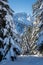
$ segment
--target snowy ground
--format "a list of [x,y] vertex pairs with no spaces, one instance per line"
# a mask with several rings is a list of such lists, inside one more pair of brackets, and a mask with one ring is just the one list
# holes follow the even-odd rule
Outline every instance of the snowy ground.
[[18,59],[13,62],[11,61],[4,61],[0,62],[0,65],[43,65],[43,57],[31,56],[21,56],[17,58]]

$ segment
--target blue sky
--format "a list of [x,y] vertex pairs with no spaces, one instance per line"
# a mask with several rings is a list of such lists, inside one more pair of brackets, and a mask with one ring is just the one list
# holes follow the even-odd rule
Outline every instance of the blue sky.
[[16,12],[14,13],[25,12],[29,14],[32,14],[32,4],[37,0],[8,0],[9,2],[10,7]]

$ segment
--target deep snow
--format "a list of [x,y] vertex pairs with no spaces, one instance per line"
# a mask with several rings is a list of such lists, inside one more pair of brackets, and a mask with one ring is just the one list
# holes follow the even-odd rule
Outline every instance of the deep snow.
[[17,58],[18,59],[13,62],[8,60],[9,61],[6,60],[5,62],[5,60],[1,62],[0,61],[0,65],[43,65],[43,57],[31,56],[20,56]]

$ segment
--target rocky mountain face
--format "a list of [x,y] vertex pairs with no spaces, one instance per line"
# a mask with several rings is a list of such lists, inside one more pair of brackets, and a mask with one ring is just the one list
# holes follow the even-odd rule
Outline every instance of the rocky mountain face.
[[32,17],[23,12],[22,13],[18,13],[14,14],[14,20],[16,31],[18,34],[22,34],[26,31],[28,27],[32,25]]

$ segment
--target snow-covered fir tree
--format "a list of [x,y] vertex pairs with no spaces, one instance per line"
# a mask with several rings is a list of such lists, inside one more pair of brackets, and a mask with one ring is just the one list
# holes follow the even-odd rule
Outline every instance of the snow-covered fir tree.
[[35,22],[34,23],[37,29],[35,31],[37,30],[36,37],[37,35],[35,42],[37,44],[37,48],[40,53],[42,54],[43,52],[43,0],[37,0],[37,1],[33,6],[33,14],[35,18]]
[[0,61],[4,59],[4,58],[13,60],[16,59],[16,55],[20,54],[21,51],[19,46],[14,42],[15,35],[14,31],[15,27],[13,20],[12,16],[13,18],[13,10],[9,7],[8,2],[8,0],[0,0]]
[[34,21],[32,30],[31,39],[31,46],[32,48],[31,53],[36,54],[38,53],[37,48],[37,44],[36,44],[38,37],[38,33],[39,29],[36,23],[35,22],[37,21]]
[[22,46],[21,44],[23,52],[22,54],[31,54],[32,49],[31,44],[32,46],[31,42],[31,38],[32,34],[31,36],[32,32],[33,25],[30,25],[25,32],[22,37]]

